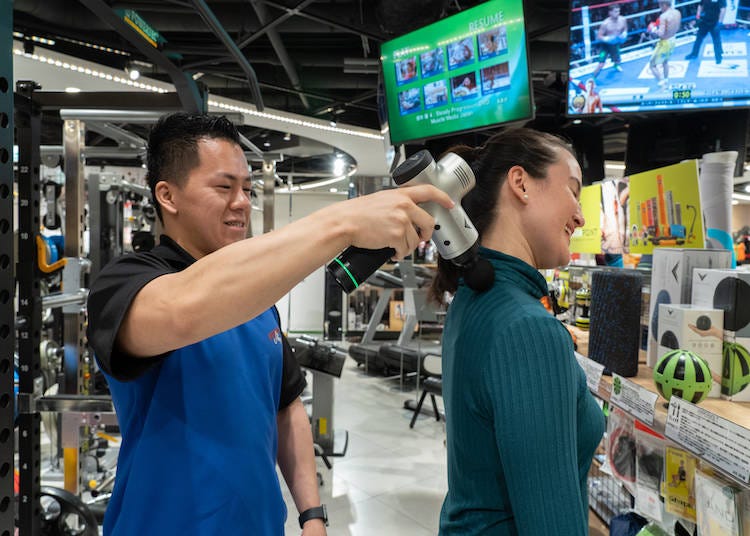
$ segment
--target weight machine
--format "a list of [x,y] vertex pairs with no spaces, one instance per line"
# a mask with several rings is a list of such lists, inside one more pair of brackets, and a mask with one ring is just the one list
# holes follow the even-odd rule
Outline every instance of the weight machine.
[[[89,506],[94,503],[104,506],[114,474],[115,459],[103,462],[109,452],[104,432],[118,425],[109,395],[95,394],[93,355],[89,354],[85,336],[86,316],[85,308],[89,278],[111,259],[124,252],[123,229],[139,231],[153,227],[155,213],[146,200],[151,197],[148,188],[104,169],[87,174],[83,164],[91,149],[85,146],[86,112],[63,107],[70,104],[65,95],[41,93],[33,82],[18,82],[14,106],[16,140],[18,145],[18,256],[13,250],[12,222],[10,226],[10,257],[17,258],[18,315],[10,308],[10,317],[18,334],[18,367],[19,387],[17,403],[19,489],[17,526],[20,535],[98,534],[98,526]],[[63,123],[63,147],[45,147],[46,161],[56,161],[48,156],[61,153],[65,176],[65,217],[56,214],[56,197],[61,188],[40,178],[41,158],[40,134],[42,110],[59,110]],[[40,485],[44,467],[40,449],[42,411],[52,415],[43,422],[58,449],[51,459],[63,462],[60,476],[51,465],[47,479],[61,478],[63,489]],[[138,141],[101,120],[89,120],[92,130],[127,139],[131,145]],[[63,235],[54,240],[41,234],[42,223],[63,228]],[[0,461],[0,473],[8,467],[12,486],[14,450],[11,439],[9,455]],[[162,106],[162,111],[138,115],[141,120],[151,122],[170,106]],[[0,291],[0,305],[14,307],[14,301]],[[48,213],[40,214],[44,194]],[[85,249],[87,230],[90,237],[90,253]],[[10,209],[2,214],[12,214],[13,196],[9,196]],[[13,193],[12,172],[7,189]],[[58,395],[47,390],[56,384]],[[0,184],[0,202],[6,189]],[[4,257],[0,249],[0,269]],[[126,101],[132,107],[132,94]],[[112,111],[112,115],[127,113]],[[11,486],[11,501],[15,500]]]
[[[332,343],[320,341],[312,337],[303,335],[289,340],[299,364],[312,373],[313,392],[312,397],[312,413],[311,417],[313,437],[316,452],[322,459],[328,469],[333,468],[328,457],[342,457],[346,454],[348,447],[348,431],[334,429],[334,378],[340,378],[347,353]],[[322,485],[322,479],[319,474],[319,478]]]

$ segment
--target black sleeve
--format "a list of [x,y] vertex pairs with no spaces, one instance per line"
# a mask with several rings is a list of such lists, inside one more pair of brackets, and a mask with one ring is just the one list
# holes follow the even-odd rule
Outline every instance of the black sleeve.
[[300,366],[286,337],[282,333],[283,355],[283,366],[281,391],[279,403],[279,409],[284,409],[301,395],[307,384],[303,373]]
[[[290,344],[282,332],[283,358],[282,380],[279,404],[279,410],[284,409],[301,395],[307,384],[303,373],[295,356]],[[281,328],[280,314],[274,305],[273,310],[280,328]]]
[[161,361],[167,354],[148,358],[135,358],[121,351],[114,343],[124,317],[137,293],[148,283],[157,277],[177,271],[165,261],[148,253],[127,255],[117,259],[105,267],[95,279],[91,287],[87,303],[88,317],[87,336],[99,366],[107,373],[119,380],[124,381],[135,379],[155,364]]

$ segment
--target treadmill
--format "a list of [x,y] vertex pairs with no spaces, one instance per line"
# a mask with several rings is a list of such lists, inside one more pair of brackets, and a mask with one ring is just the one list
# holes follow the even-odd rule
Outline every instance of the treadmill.
[[370,284],[382,288],[376,305],[368,323],[364,334],[360,342],[350,344],[348,350],[349,355],[354,359],[358,366],[364,366],[366,372],[373,372],[386,373],[386,368],[378,353],[381,342],[375,340],[378,325],[389,304],[393,289],[402,287],[402,280],[397,276],[382,270],[377,270],[366,282]]
[[438,308],[428,300],[428,289],[424,288],[427,278],[416,275],[414,266],[409,259],[399,264],[403,281],[405,317],[404,324],[398,339],[395,343],[386,343],[379,346],[378,354],[387,372],[397,372],[400,377],[402,383],[406,376],[411,374],[422,375],[424,370],[423,361],[427,355],[441,356],[441,348],[440,341],[414,337],[415,329],[418,322],[433,322],[438,323]]

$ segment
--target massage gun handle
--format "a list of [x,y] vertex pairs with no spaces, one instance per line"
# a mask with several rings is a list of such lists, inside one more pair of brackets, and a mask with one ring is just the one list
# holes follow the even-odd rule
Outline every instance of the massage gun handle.
[[353,291],[378,269],[395,255],[395,249],[389,247],[375,250],[350,246],[330,263],[328,264],[327,269],[346,293]]

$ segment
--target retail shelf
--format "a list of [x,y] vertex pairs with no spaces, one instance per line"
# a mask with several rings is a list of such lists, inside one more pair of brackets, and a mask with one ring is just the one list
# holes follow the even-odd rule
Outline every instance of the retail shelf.
[[[653,407],[653,422],[647,424],[677,446],[694,454],[735,483],[745,489],[750,489],[750,403],[729,401],[721,399],[706,399],[696,406],[680,401],[671,405],[694,408],[691,423],[695,430],[703,421],[705,425],[705,434],[711,434],[710,428],[718,423],[722,430],[732,427],[731,433],[727,433],[726,445],[718,436],[712,437],[714,444],[700,443],[700,448],[696,447],[697,442],[692,438],[682,441],[676,438],[673,419],[671,430],[667,430],[669,403],[658,392],[653,381],[653,369],[640,363],[638,376],[622,379],[642,389],[645,394],[656,395],[656,401]],[[589,380],[589,386],[594,395],[608,402],[612,399],[614,381],[612,376],[603,375],[598,378],[595,365],[590,367],[584,366]],[[630,408],[614,403],[638,419],[639,415]],[[712,460],[720,455],[723,465],[718,465]],[[727,464],[736,468],[735,475],[727,470]],[[593,360],[580,356],[587,364],[594,364]],[[592,387],[599,378],[596,390]]]

